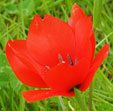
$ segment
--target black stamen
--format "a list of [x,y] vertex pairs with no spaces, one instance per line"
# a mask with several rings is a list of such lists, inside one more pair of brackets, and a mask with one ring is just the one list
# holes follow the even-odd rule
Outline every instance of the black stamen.
[[61,54],[58,54],[58,58],[60,62],[63,62],[63,58],[62,58]]
[[68,54],[67,53],[67,57],[69,61],[70,65],[74,65],[74,64],[70,55]]

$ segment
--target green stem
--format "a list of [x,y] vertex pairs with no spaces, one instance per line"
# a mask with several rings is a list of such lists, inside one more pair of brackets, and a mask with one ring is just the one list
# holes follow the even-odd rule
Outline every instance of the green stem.
[[92,82],[89,88],[89,111],[92,111]]
[[88,109],[83,98],[82,97],[79,91],[75,88],[74,89],[75,93],[75,97],[77,101],[77,102],[79,105],[81,109],[81,111],[88,111]]
[[65,111],[65,105],[64,104],[61,96],[58,96],[59,98],[62,109],[62,111]]

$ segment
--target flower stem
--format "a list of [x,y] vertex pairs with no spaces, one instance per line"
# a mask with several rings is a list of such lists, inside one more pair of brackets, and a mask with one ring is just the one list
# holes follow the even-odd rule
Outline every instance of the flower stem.
[[89,111],[92,111],[92,82],[89,88]]
[[65,105],[64,104],[61,96],[58,96],[59,98],[62,109],[62,111],[65,111]]
[[75,93],[75,97],[81,109],[81,111],[88,111],[88,109],[85,103],[85,102],[82,97],[79,91],[75,88],[74,89]]

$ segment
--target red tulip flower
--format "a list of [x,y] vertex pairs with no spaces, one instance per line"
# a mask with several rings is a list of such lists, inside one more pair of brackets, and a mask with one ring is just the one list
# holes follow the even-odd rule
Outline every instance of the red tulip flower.
[[42,90],[38,90],[26,91],[22,93],[25,99],[29,102],[31,102],[45,99],[54,96],[64,96],[71,97],[75,95],[73,88],[75,87],[82,91],[86,90],[90,84],[93,78],[96,71],[99,67],[103,61],[108,55],[109,45],[107,44],[102,48],[98,54],[94,58],[95,50],[95,39],[92,25],[92,21],[90,16],[86,16],[80,7],[76,4],[75,3],[72,9],[72,13],[68,23],[65,22],[59,19],[49,15],[45,15],[43,20],[37,15],[35,15],[30,25],[29,31],[28,35],[27,40],[17,40],[11,41],[10,39],[7,43],[6,48],[6,53],[8,61],[18,79],[24,84],[28,86],[39,88],[47,88]]

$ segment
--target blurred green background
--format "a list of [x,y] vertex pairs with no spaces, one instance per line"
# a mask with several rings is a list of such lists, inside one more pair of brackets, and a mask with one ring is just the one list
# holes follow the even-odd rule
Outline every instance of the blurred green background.
[[[62,108],[59,101],[58,97],[53,97],[42,101],[31,103],[27,103],[24,99],[21,94],[22,91],[27,90],[34,89],[29,87],[28,87],[19,82],[13,73],[6,59],[5,52],[5,47],[6,43],[10,38],[10,40],[17,39],[26,39],[29,27],[30,22],[35,14],[39,14],[42,18],[45,14],[49,14],[61,19],[67,22],[71,14],[71,9],[73,4],[76,3],[81,7],[88,16],[91,15],[93,16],[93,21],[94,29],[96,40],[96,54],[106,42],[110,44],[110,48],[109,57],[106,59],[98,70],[95,76],[93,81],[92,104],[92,111],[113,111],[113,0],[0,0],[0,111],[62,111]],[[76,98],[69,98],[63,97],[63,101],[65,106],[65,111],[80,111],[80,109],[75,99]],[[86,99],[85,100],[88,106],[89,92],[89,88],[88,90],[82,93],[83,99]]]

